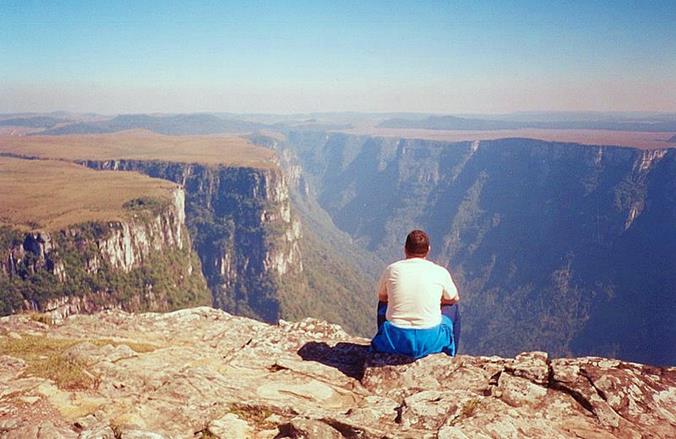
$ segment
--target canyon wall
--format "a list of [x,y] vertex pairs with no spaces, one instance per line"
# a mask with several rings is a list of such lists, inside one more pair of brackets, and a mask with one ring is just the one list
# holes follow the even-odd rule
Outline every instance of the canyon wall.
[[300,223],[292,216],[287,185],[280,170],[274,167],[262,169],[140,160],[82,161],[88,168],[134,171],[179,183],[186,190],[186,220],[193,242],[193,246],[200,258],[203,274],[211,291],[213,306],[233,313],[272,322],[287,314],[286,310],[295,306],[304,310],[303,305],[297,305],[292,293],[280,288],[281,284],[295,285],[303,282],[303,267],[299,244],[301,237]]
[[512,355],[524,350],[543,349],[557,355],[602,355],[650,363],[676,364],[676,328],[670,322],[676,302],[676,150],[653,150],[557,143],[526,139],[511,139],[455,143],[348,135],[315,131],[291,131],[281,148],[291,152],[302,169],[303,196],[313,198],[339,229],[348,234],[365,257],[373,255],[388,263],[401,257],[404,235],[415,226],[429,231],[432,241],[432,259],[448,267],[461,288],[463,312],[463,352]]

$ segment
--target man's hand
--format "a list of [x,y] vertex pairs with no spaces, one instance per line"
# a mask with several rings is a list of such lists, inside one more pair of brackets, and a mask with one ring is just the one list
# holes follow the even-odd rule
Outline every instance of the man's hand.
[[459,296],[457,296],[453,299],[446,299],[442,297],[441,301],[441,305],[453,305],[459,302]]

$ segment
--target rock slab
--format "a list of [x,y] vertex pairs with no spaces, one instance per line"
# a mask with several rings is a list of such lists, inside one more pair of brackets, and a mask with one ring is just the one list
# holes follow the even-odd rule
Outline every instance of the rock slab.
[[[552,359],[542,352],[527,352],[512,358],[433,355],[414,362],[402,357],[370,353],[367,340],[350,336],[338,326],[314,319],[270,325],[205,307],[166,313],[131,314],[116,310],[86,316],[77,314],[51,326],[24,314],[0,318],[0,438],[48,437],[60,438],[530,438],[676,437],[676,368],[661,368],[603,358]],[[70,381],[62,379],[65,373],[77,373]],[[48,366],[57,360],[61,362],[55,372]]]

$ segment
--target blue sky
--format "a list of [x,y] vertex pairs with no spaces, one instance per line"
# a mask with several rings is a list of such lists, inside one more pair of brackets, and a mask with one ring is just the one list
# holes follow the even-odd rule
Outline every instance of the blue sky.
[[232,111],[237,112],[374,111],[412,111],[450,113],[550,110],[617,110],[676,111],[676,1],[468,1],[464,2],[434,1],[179,1],[0,1],[0,112],[71,110],[109,113],[134,112]]

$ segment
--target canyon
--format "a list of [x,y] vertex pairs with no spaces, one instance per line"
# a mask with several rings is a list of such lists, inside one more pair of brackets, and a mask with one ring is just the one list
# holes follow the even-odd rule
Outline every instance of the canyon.
[[[181,217],[190,239],[190,251],[200,259],[194,275],[203,278],[211,292],[209,301],[213,306],[238,314],[274,323],[280,318],[302,318],[309,315],[315,315],[350,325],[351,329],[363,333],[369,331],[366,319],[354,320],[352,316],[362,313],[366,301],[354,296],[348,285],[341,285],[340,277],[342,268],[331,263],[333,256],[312,233],[303,240],[301,226],[292,212],[286,178],[270,150],[254,146],[240,137],[182,137],[160,136],[145,131],[112,135],[11,138],[1,144],[5,155],[31,163],[39,163],[51,158],[72,162],[87,168],[113,174],[139,173],[178,184],[186,201],[181,207]],[[306,273],[301,255],[301,245],[307,249],[307,258],[314,254],[322,259],[321,266],[311,263]],[[51,305],[36,300],[29,308],[41,311],[52,309]],[[132,245],[128,259],[143,259]],[[4,253],[10,259],[15,247],[5,246]],[[164,304],[146,309],[165,310],[171,308]],[[133,238],[116,235],[114,239],[122,242]],[[63,291],[63,295],[81,296],[80,292]],[[25,281],[19,289],[37,288]],[[104,308],[102,306],[82,308],[90,312]],[[98,295],[97,285],[87,290]],[[60,282],[55,282],[59,288],[69,290]],[[171,282],[174,276],[169,274],[167,282]],[[105,188],[99,195],[106,198]],[[195,305],[205,302],[191,302]]]
[[350,333],[368,337],[374,333],[375,281],[386,264],[400,258],[403,237],[411,228],[422,227],[433,237],[431,259],[449,268],[461,290],[464,322],[462,353],[513,356],[523,351],[542,350],[558,356],[597,355],[659,365],[676,364],[676,329],[669,322],[674,309],[676,234],[674,150],[585,145],[519,138],[456,142],[362,135],[315,129],[288,129],[279,132],[263,131],[244,138],[228,136],[162,136],[144,131],[82,136],[32,136],[2,140],[2,153],[27,158],[58,158],[104,172],[136,172],[175,183],[185,192],[185,225],[213,306],[237,314],[273,323],[280,319],[296,320],[312,316],[340,324]]
[[676,150],[585,145],[519,138],[455,142],[345,134],[336,132],[290,130],[285,142],[267,140],[302,178],[293,192],[296,205],[316,204],[327,213],[333,225],[348,235],[361,257],[386,263],[402,258],[403,239],[411,228],[424,228],[432,238],[431,259],[449,268],[461,289],[463,316],[463,349],[466,353],[513,355],[524,350],[541,349],[557,355],[598,355],[656,364],[676,363],[676,330],[669,322],[676,305],[676,258]]

